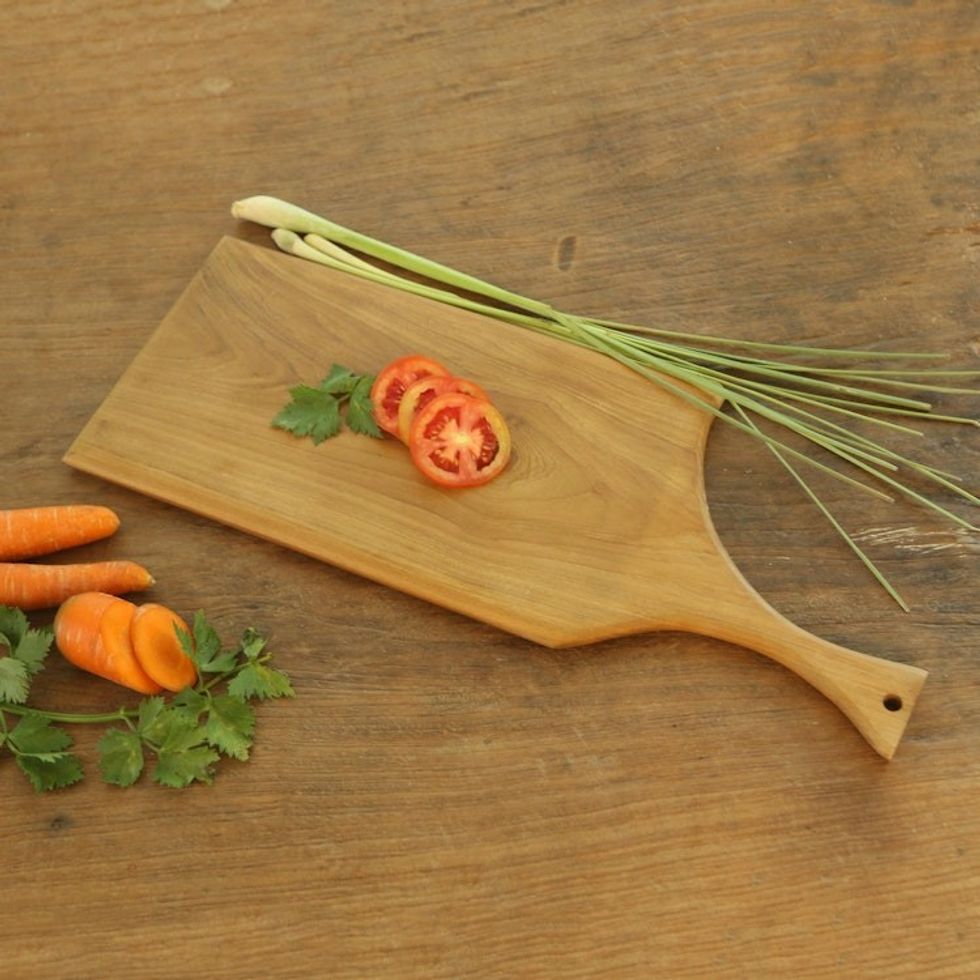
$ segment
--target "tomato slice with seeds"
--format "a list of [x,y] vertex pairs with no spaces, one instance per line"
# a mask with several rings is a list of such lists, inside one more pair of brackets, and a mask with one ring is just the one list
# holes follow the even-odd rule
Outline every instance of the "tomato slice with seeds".
[[408,442],[412,422],[416,414],[435,397],[452,392],[460,392],[489,401],[489,396],[479,385],[469,379],[453,376],[442,376],[430,375],[413,382],[406,390],[401,400],[398,411],[398,436],[404,443]]
[[398,411],[400,402],[406,390],[414,381],[427,376],[449,376],[448,370],[435,360],[421,355],[409,355],[397,359],[388,364],[377,374],[370,393],[374,418],[381,428],[391,434],[398,436]]
[[500,413],[489,401],[459,392],[452,392],[435,397],[417,413],[410,429],[409,447],[413,462],[425,476],[437,484],[447,487],[470,487],[484,484],[496,477],[506,466],[511,454],[511,441],[509,431]]

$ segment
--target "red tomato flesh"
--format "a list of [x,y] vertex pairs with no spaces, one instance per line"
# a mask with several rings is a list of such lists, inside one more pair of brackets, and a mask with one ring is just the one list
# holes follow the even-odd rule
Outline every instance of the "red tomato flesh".
[[489,401],[488,395],[480,386],[468,379],[452,376],[442,376],[430,375],[413,382],[405,391],[398,408],[398,436],[403,442],[408,443],[412,423],[416,414],[437,396],[451,392],[460,392]]
[[510,458],[511,442],[509,431],[500,413],[489,401],[459,392],[452,392],[435,397],[417,413],[410,429],[409,448],[414,463],[427,478],[444,487],[471,487],[487,483],[502,471]]
[[432,375],[439,376],[449,376],[449,371],[435,360],[419,355],[410,355],[397,359],[386,366],[377,374],[370,393],[374,418],[383,431],[398,436],[398,411],[401,400],[406,390],[415,380]]

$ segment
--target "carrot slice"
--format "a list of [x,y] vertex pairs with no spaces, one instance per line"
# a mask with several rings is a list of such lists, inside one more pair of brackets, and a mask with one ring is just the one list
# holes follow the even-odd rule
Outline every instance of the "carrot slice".
[[135,562],[119,560],[69,564],[37,564],[0,561],[0,603],[26,610],[36,610],[57,606],[73,595],[86,592],[103,592],[117,594],[144,590],[155,582],[147,570]]
[[0,510],[0,560],[15,560],[47,554],[105,538],[114,533],[120,525],[119,517],[110,509],[104,506],[76,504]]
[[190,630],[185,621],[169,608],[157,603],[147,603],[139,606],[133,617],[130,632],[135,655],[144,672],[154,681],[167,690],[177,692],[195,683],[197,679],[196,666],[183,649],[176,633],[177,627],[189,634]]
[[56,644],[67,660],[83,670],[144,694],[157,694],[163,689],[143,671],[135,656],[130,638],[130,626],[136,611],[136,605],[124,599],[102,593],[92,592],[75,595],[59,607],[54,623]]

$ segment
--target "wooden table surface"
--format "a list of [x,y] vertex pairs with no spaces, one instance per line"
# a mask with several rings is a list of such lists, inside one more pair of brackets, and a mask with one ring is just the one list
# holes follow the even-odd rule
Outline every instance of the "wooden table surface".
[[[0,923],[5,978],[129,976],[402,978],[969,977],[980,969],[980,656],[977,539],[913,503],[883,504],[817,479],[821,493],[909,599],[908,615],[887,598],[766,451],[717,423],[708,448],[707,491],[720,536],[743,573],[782,614],[825,639],[931,671],[895,761],[880,760],[832,705],[785,669],[735,646],[679,633],[643,635],[557,653],[66,467],[61,456],[223,234],[266,240],[230,218],[230,202],[251,193],[275,193],[351,226],[567,309],[677,329],[797,343],[943,351],[957,367],[980,367],[979,6],[972,0],[765,3],[761,0],[406,2],[4,0],[0,94],[0,254],[3,507],[90,500],[115,507],[124,523],[116,537],[74,556],[133,557],[155,573],[154,598],[188,614],[201,607],[227,635],[251,624],[265,632],[298,691],[295,700],[262,706],[252,760],[225,764],[212,787],[104,786],[95,771],[96,728],[73,729],[89,777],[65,791],[35,795],[8,755],[0,755],[0,836],[6,900]],[[110,711],[125,695],[54,657],[32,691],[35,703],[60,710]],[[925,459],[978,481],[976,430],[934,423],[920,442]],[[943,398],[942,410],[976,415],[976,399]]]

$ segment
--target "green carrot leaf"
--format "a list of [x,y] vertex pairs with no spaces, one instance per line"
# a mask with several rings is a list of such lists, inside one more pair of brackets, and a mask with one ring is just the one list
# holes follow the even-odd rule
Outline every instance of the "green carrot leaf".
[[144,766],[143,743],[138,733],[121,729],[109,729],[98,742],[98,749],[100,753],[100,768],[104,781],[109,784],[124,787],[132,786],[142,773]]

